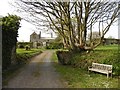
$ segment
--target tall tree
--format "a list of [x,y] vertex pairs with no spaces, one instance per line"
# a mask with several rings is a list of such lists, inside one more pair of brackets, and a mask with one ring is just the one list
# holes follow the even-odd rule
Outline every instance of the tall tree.
[[[80,2],[76,0],[75,2],[70,2],[55,1],[49,2],[45,0],[38,2],[40,1],[35,0],[32,2],[28,0],[20,0],[16,2],[19,11],[24,12],[30,15],[31,16],[29,20],[28,18],[27,20],[38,26],[46,26],[50,28],[60,34],[63,38],[63,42],[66,47],[71,50],[76,51],[82,51],[87,49],[92,49],[96,48],[101,42],[104,37],[105,34],[109,31],[110,27],[114,22],[120,13],[119,7],[117,2],[109,2],[107,1],[101,2],[101,0],[96,1],[92,0],[86,0],[86,2]],[[93,26],[94,26],[97,25],[98,27],[99,36],[100,36],[99,42],[91,46],[91,44],[89,46],[89,48],[88,47],[86,43],[87,41],[87,35],[88,31],[90,31],[92,35],[93,30]],[[44,22],[44,25],[42,22],[42,25],[40,21]],[[92,43],[93,43],[92,39],[90,43]],[[42,18],[43,16],[44,18],[44,19]]]

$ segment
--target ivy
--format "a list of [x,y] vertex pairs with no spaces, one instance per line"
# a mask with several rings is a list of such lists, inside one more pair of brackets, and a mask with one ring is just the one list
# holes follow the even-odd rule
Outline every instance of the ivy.
[[6,69],[11,65],[12,59],[11,60],[12,54],[12,50],[15,45],[16,47],[18,32],[18,30],[20,26],[20,22],[21,18],[15,15],[9,15],[2,18],[2,60],[3,70]]

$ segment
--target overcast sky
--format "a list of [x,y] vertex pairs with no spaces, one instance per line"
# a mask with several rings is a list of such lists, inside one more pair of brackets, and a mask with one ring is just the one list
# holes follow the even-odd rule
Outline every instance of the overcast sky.
[[[34,26],[31,24],[23,20],[21,22],[21,27],[18,31],[19,37],[18,36],[18,41],[22,41],[29,42],[30,40],[30,34],[32,34],[35,30],[38,34],[39,32],[40,31],[36,31]],[[20,14],[16,13],[15,9],[7,2],[14,2],[14,0],[0,0],[0,17],[1,15],[4,16],[8,15],[8,13],[13,14],[17,14],[18,15]],[[106,38],[110,36],[115,37],[113,38],[118,38],[118,25],[116,24],[112,26],[111,27],[109,31],[110,32],[106,32],[108,33],[105,35]],[[50,37],[50,34],[46,34],[42,32],[42,36],[45,37]]]

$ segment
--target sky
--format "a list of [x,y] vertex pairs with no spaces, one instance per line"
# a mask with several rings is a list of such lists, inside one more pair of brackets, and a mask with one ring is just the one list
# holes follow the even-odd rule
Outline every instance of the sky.
[[[36,30],[35,26],[31,24],[24,20],[21,20],[21,25],[19,26],[21,26],[18,31],[18,36],[20,36],[16,39],[20,42],[24,42],[22,41],[26,42],[29,42],[30,40],[30,35],[35,31],[38,35],[40,31],[41,30]],[[0,4],[0,16],[7,16],[9,12],[9,14],[15,14],[19,16],[19,13],[16,12],[14,7],[9,4],[10,1],[11,3],[15,1],[16,0],[0,0],[0,2],[3,2],[1,3]],[[47,32],[46,33],[42,31],[42,35],[40,36],[45,37],[51,37],[51,34]],[[53,34],[54,36],[56,35],[54,34]]]
[[[36,31],[35,26],[34,26],[26,21],[25,20],[21,20],[21,28],[19,28],[18,33],[19,37],[17,39],[19,42],[24,41],[25,42],[29,42],[30,40],[30,35],[35,31],[37,33],[39,33],[39,31]],[[8,3],[10,2],[14,2],[14,0],[0,0],[1,4],[0,2],[0,16],[7,16],[9,12],[9,14],[14,14],[18,15],[20,14],[16,12],[14,7],[13,7]],[[112,25],[109,31],[108,33],[107,31],[107,35],[106,33],[105,38],[109,37],[110,36],[111,36],[117,39],[118,37],[118,26],[119,25],[115,24],[113,25]],[[42,32],[42,37],[50,37],[50,34],[45,34],[47,33]]]

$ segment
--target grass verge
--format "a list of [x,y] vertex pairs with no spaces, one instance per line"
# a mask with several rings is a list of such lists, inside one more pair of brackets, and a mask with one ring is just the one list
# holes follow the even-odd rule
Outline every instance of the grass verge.
[[86,70],[79,68],[74,68],[70,66],[65,66],[58,64],[55,65],[56,69],[68,83],[68,87],[71,88],[118,88],[118,79],[116,78],[107,78],[106,75],[95,73],[91,72],[89,75],[88,72]]
[[[55,63],[54,65],[56,69],[68,84],[68,87],[71,88],[118,88],[119,86],[119,82],[118,77],[115,77],[115,75],[112,79],[111,77],[107,78],[107,76],[103,74],[99,73],[96,73],[92,72],[88,74],[88,71],[85,69],[80,68],[76,67],[75,68],[72,66],[68,65],[64,65],[58,64],[58,61],[56,53],[54,53],[52,57],[52,59]],[[76,63],[80,63],[82,58],[82,60],[89,60],[96,61],[96,60],[102,63],[107,63],[114,64],[114,66],[113,70],[115,70],[117,66],[115,66],[119,63],[115,63],[118,58],[118,50],[117,52],[118,48],[117,46],[101,46],[97,48],[96,47],[95,51],[92,52],[87,55],[87,56],[83,54],[84,55],[77,55],[73,58],[76,60]]]

